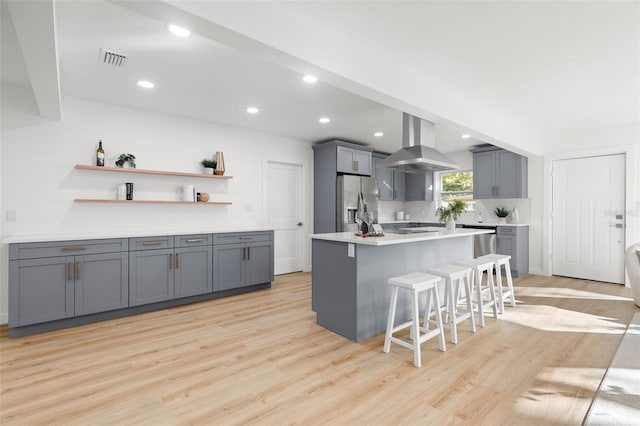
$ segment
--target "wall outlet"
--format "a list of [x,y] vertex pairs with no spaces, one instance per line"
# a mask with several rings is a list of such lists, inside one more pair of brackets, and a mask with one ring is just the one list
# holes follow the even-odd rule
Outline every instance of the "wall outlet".
[[16,211],[14,210],[6,210],[6,221],[9,222],[16,222]]

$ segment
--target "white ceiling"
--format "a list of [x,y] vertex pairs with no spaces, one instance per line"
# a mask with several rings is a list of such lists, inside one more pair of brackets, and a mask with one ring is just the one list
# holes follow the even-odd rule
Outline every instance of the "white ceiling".
[[[639,10],[637,2],[358,2],[154,2],[150,5],[183,4],[218,16],[219,24],[259,39],[259,30],[272,31],[271,37],[264,35],[262,41],[274,45],[278,36],[294,39],[296,22],[261,13],[284,11],[347,41],[380,58],[379,67],[397,71],[398,79],[420,76],[425,81],[414,86],[424,98],[435,92],[449,96],[450,103],[473,112],[492,113],[498,126],[501,119],[539,132],[539,139],[570,129],[623,125],[640,121]],[[180,40],[166,31],[165,23],[108,1],[59,1],[55,3],[60,85],[62,94],[158,112],[212,121],[312,141],[339,138],[366,143],[388,153],[400,147],[401,112],[345,91],[322,81],[310,86],[301,81],[302,74],[279,64],[280,58],[274,54],[272,62],[213,40],[210,32]],[[456,151],[495,138],[454,123],[455,119],[443,109],[428,117],[437,122],[437,148],[445,152]],[[2,82],[28,84],[27,72],[4,0],[2,6]],[[129,55],[130,59],[122,70],[102,64],[98,59],[101,47]],[[149,92],[135,86],[139,79],[149,79],[157,85]],[[254,117],[244,111],[248,105],[258,105],[262,112]],[[333,120],[325,126],[316,121],[325,114]],[[470,131],[476,139],[461,140],[460,133]],[[384,138],[373,138],[373,131],[384,131]],[[517,141],[501,140],[496,141],[517,145]],[[355,56],[343,60],[358,62]],[[302,40],[304,29],[298,28]]]

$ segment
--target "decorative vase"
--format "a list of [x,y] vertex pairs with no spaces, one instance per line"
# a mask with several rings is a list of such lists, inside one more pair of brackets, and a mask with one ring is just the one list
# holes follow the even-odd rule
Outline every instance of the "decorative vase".
[[446,221],[445,225],[447,230],[451,231],[455,230],[456,225],[455,222],[454,218],[451,216],[449,216]]
[[224,175],[225,169],[223,152],[217,151],[215,157],[216,162],[215,175]]
[[509,215],[509,222],[513,224],[515,224],[519,223],[519,213],[516,207],[515,206]]

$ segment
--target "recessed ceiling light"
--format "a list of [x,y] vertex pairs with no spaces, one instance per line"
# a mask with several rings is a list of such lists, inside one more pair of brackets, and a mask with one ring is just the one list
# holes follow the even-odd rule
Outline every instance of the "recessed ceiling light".
[[385,134],[382,132],[375,132],[374,135],[376,137],[381,137]]
[[319,122],[325,124],[330,122],[330,118],[326,117],[321,117],[319,120]]
[[259,111],[260,110],[256,107],[249,107],[245,110],[249,113],[252,114],[257,114]]
[[172,24],[168,26],[168,30],[173,34],[179,37],[187,37],[191,34],[190,30],[181,27],[173,24]]
[[137,82],[138,86],[139,86],[143,88],[150,89],[154,87],[154,83],[144,80],[140,80]]
[[311,83],[316,83],[318,79],[317,78],[317,77],[310,75],[306,75],[303,77],[303,81],[306,83],[313,84]]
[[470,134],[463,134],[461,137],[461,138],[466,139],[470,138],[471,137]]

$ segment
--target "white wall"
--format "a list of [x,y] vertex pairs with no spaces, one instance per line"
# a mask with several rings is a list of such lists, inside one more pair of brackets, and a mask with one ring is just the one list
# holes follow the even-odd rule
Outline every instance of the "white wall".
[[[2,86],[2,120],[1,173],[2,239],[13,236],[103,231],[191,232],[200,229],[246,228],[263,226],[263,167],[268,159],[305,164],[305,200],[312,200],[312,151],[308,142],[200,121],[145,112],[73,98],[63,98],[63,120],[53,121],[38,117],[30,89],[10,86]],[[223,181],[170,176],[136,175],[75,170],[74,164],[94,164],[98,139],[103,141],[108,161],[123,152],[136,154],[138,168],[201,173],[200,160],[219,151],[224,151],[227,174],[234,178]],[[231,206],[195,205],[122,205],[73,203],[75,198],[115,198],[117,185],[126,181],[134,182],[134,198],[139,199],[179,199],[178,187],[192,183],[200,191],[209,192],[214,200],[227,200],[233,202]],[[7,322],[7,245],[3,243],[0,295],[0,322]],[[4,211],[8,209],[16,210],[16,223],[7,223]],[[311,223],[310,207],[306,206],[304,223]],[[305,247],[304,266],[309,264],[309,248]]]

